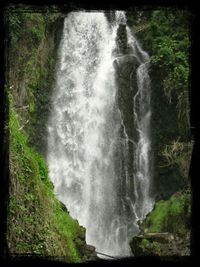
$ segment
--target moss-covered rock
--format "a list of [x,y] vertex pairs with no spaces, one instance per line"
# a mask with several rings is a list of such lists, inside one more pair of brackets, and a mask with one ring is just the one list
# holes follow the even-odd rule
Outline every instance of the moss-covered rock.
[[151,240],[150,242],[145,236],[143,237],[136,237],[130,242],[130,246],[132,251],[135,257],[136,256],[159,256],[160,252],[160,246],[159,242],[153,241]]
[[154,237],[149,238],[148,235],[133,238],[131,242],[130,243],[131,249],[134,255],[137,256],[157,256],[161,257],[182,256],[190,256],[190,232],[187,232],[184,238],[176,236],[170,235],[170,238],[167,238],[163,240],[159,238],[155,235]]
[[133,238],[130,244],[132,251],[135,256],[153,255],[162,256],[179,256],[190,255],[190,233],[191,227],[190,223],[191,219],[191,194],[188,190],[183,192],[177,192],[176,194],[172,195],[170,199],[166,200],[161,200],[156,203],[154,208],[140,224],[140,230],[141,232],[139,236]]
[[148,230],[148,232],[168,232],[180,235],[184,234],[185,231],[190,228],[191,210],[191,195],[189,191],[183,192],[178,192],[171,196],[169,200],[161,200],[156,203],[153,211],[149,213],[144,221],[141,225],[141,229],[144,230],[146,227]]

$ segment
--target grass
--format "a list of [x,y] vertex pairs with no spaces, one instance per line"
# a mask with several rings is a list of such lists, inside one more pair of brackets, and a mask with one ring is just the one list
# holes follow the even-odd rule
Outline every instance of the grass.
[[14,253],[21,254],[26,253],[39,254],[46,256],[64,257],[66,262],[82,262],[83,258],[78,251],[78,244],[83,241],[79,240],[79,235],[84,229],[79,226],[78,222],[71,217],[67,212],[63,210],[61,203],[54,196],[52,184],[49,180],[47,167],[42,156],[27,145],[27,137],[23,129],[21,130],[17,114],[14,109],[14,104],[11,95],[9,95],[10,104],[9,121],[10,146],[9,151],[10,181],[9,189],[8,216],[7,222],[8,226],[7,236],[7,240],[10,253]]

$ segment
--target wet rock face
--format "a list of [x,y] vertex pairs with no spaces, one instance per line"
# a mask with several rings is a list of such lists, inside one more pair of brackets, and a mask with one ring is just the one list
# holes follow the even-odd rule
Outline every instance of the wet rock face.
[[116,101],[121,112],[128,136],[133,139],[133,128],[134,123],[133,118],[133,100],[134,96],[137,91],[137,69],[140,64],[137,58],[130,50],[128,45],[127,38],[126,25],[120,24],[117,31],[117,36],[116,40],[117,44],[117,48],[115,52],[116,57],[113,63],[116,73],[117,95],[117,101]]
[[127,36],[126,31],[126,25],[120,24],[117,31],[117,41],[116,39],[118,46],[119,51],[121,54],[125,54],[128,53]]
[[161,199],[167,199],[175,192],[183,188],[183,183],[184,179],[181,175],[177,165],[162,167],[166,165],[166,161],[160,152],[164,150],[165,145],[170,144],[172,141],[177,139],[181,134],[178,127],[178,116],[176,107],[177,103],[173,102],[169,103],[165,95],[162,87],[162,83],[163,77],[161,77],[158,68],[154,65],[152,65],[150,75],[152,88],[153,88],[151,96],[152,116],[151,124],[152,126],[152,150],[154,161],[154,178],[153,193],[156,200],[157,201]]
[[[115,69],[116,77],[115,76],[117,88],[116,101],[118,107],[121,113],[121,115],[125,128],[127,135],[132,141],[136,135],[134,132],[134,127],[133,102],[134,96],[137,91],[137,68],[139,67],[140,63],[135,55],[130,50],[128,46],[127,40],[126,25],[120,24],[117,32],[117,36],[116,40],[117,44],[117,48],[114,52],[115,56],[115,60],[113,61],[113,65]],[[133,148],[132,144],[129,144],[129,148],[128,153],[129,153],[128,160],[128,168],[129,176],[132,177],[133,175]],[[116,163],[115,167],[120,173],[120,167],[118,163],[121,156],[121,151],[124,151],[122,146],[115,152]],[[124,129],[122,124],[120,130],[122,140],[124,137]],[[130,184],[130,190],[133,190],[133,184]],[[125,176],[123,180],[125,182]]]
[[133,72],[135,73],[139,64],[138,60],[137,60],[136,56],[127,54],[118,57],[114,60],[114,64],[113,62],[116,71],[119,76],[124,79],[130,78],[130,76]]

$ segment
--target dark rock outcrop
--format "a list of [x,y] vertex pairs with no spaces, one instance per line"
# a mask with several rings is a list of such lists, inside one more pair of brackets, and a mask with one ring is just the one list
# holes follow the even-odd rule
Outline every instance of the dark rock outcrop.
[[79,253],[84,260],[85,262],[90,261],[94,261],[98,260],[98,258],[96,252],[96,248],[94,246],[86,244],[86,230],[85,228],[81,226],[81,231],[79,231],[77,238],[75,241],[77,249]]

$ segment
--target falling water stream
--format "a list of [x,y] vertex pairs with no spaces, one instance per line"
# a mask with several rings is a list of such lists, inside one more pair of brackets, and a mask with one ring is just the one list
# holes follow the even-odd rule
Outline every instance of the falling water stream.
[[[110,23],[103,12],[70,12],[65,19],[62,38],[59,49],[59,58],[57,67],[55,87],[52,96],[52,110],[47,124],[48,130],[48,139],[47,160],[49,171],[49,176],[54,185],[54,190],[59,200],[65,204],[72,217],[76,218],[86,229],[86,239],[87,243],[95,246],[98,251],[109,255],[121,257],[130,256],[129,240],[138,233],[137,221],[145,217],[152,208],[154,202],[149,193],[151,178],[149,156],[151,144],[150,137],[150,120],[151,116],[150,99],[150,85],[148,73],[149,58],[147,53],[143,51],[126,23],[125,13],[121,11],[116,11],[114,21]],[[117,95],[116,72],[113,62],[122,56],[113,52],[117,50],[117,30],[120,24],[125,25],[129,50],[140,62],[137,71],[137,90],[132,101],[133,105],[134,126],[138,137],[133,140],[128,136],[122,113],[117,104]],[[133,175],[130,175],[128,168],[129,146],[133,146]],[[116,151],[121,143],[121,159],[116,159]],[[123,129],[122,135],[119,130]],[[132,190],[130,184],[134,185]]]

